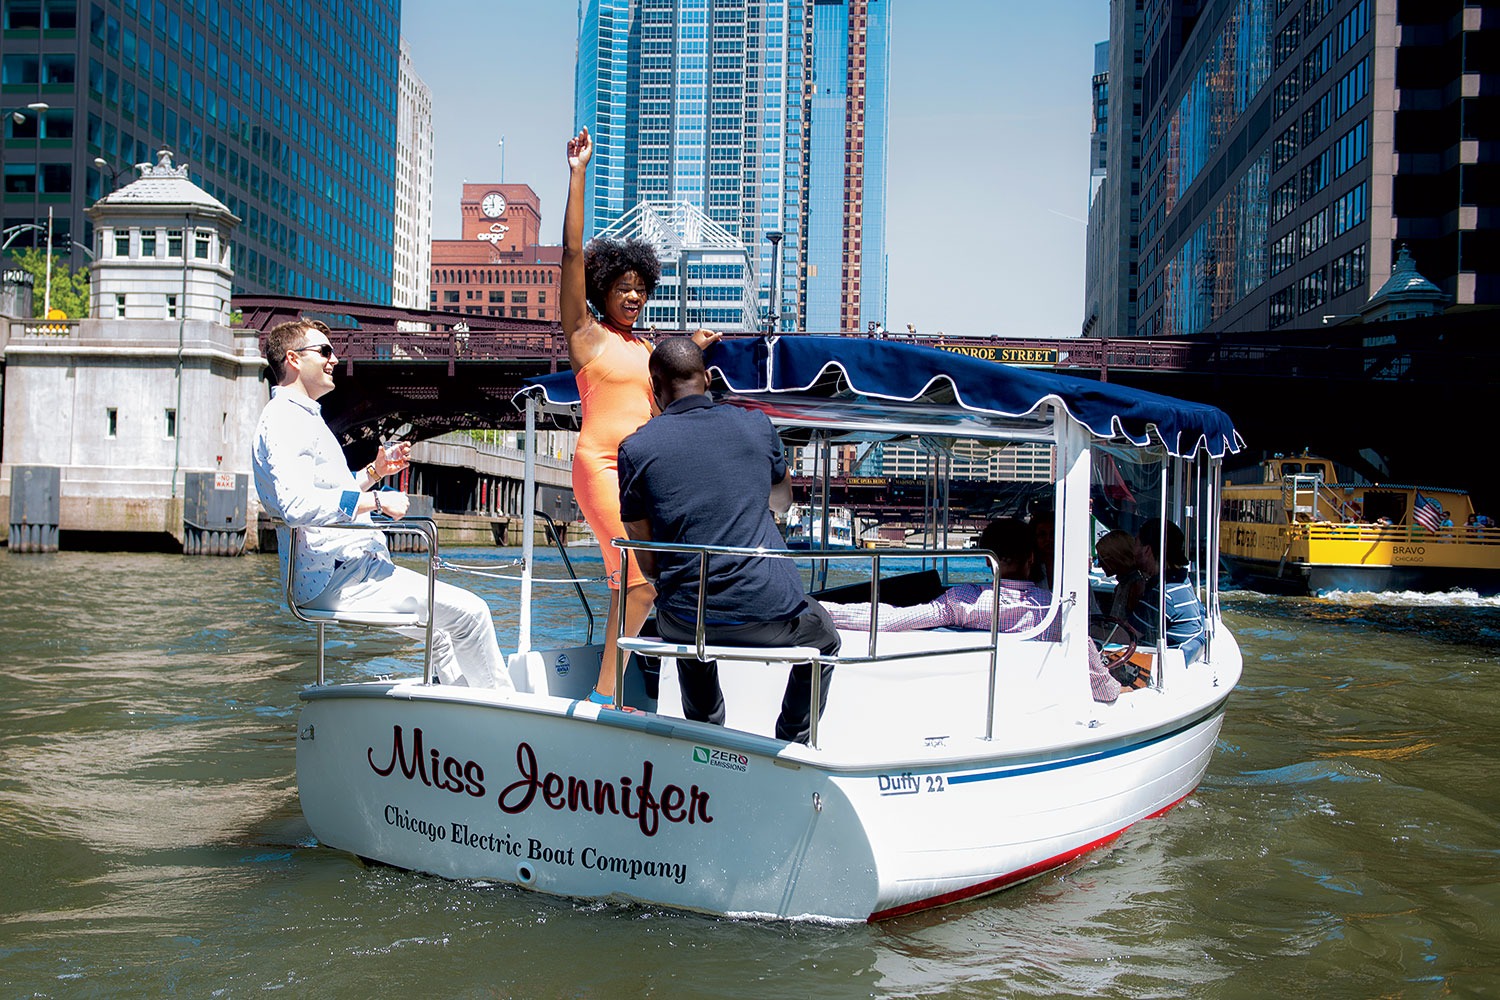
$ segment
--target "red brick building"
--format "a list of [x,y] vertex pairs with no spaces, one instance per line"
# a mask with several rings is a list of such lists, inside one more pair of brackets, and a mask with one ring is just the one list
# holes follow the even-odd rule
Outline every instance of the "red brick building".
[[541,217],[539,196],[526,184],[464,184],[461,201],[462,237],[457,240],[435,240],[432,244],[430,308],[476,315],[558,321],[558,284],[560,280],[561,246],[540,244]]

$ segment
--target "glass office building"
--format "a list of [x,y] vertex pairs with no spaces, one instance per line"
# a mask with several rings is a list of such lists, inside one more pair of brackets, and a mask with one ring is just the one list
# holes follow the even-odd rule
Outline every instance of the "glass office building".
[[4,226],[14,245],[43,244],[47,215],[51,208],[53,245],[67,247],[74,265],[84,263],[94,247],[84,208],[133,177],[132,164],[155,161],[157,148],[170,148],[198,184],[229,207],[242,221],[235,234],[235,290],[388,303],[392,296],[400,0],[368,0],[347,4],[324,0],[5,0],[0,39],[4,112],[44,103],[47,110],[4,116]]
[[[1500,259],[1494,227],[1482,224],[1500,207],[1500,189],[1493,185],[1500,128],[1500,79],[1488,54],[1500,5],[1441,0],[1418,4],[1386,0],[1147,0],[1111,26],[1136,40],[1125,52],[1111,37],[1111,82],[1130,80],[1134,114],[1111,106],[1109,192],[1129,209],[1115,217],[1122,262],[1118,317],[1105,309],[1101,335],[1181,336],[1205,332],[1322,326],[1357,313],[1388,275],[1401,245],[1408,246],[1419,269],[1459,304],[1500,303]],[[1114,173],[1115,156],[1133,168]]]
[[[641,201],[691,203],[746,247],[754,263],[754,298],[762,318],[769,315],[773,250],[767,234],[780,233],[780,330],[811,328],[807,300],[814,276],[808,241],[814,228],[839,244],[822,252],[833,264],[816,267],[817,279],[834,279],[827,294],[834,307],[824,329],[838,329],[846,272],[857,276],[852,293],[856,318],[861,305],[884,314],[885,85],[889,28],[884,0],[585,0],[581,6],[576,88],[576,122],[589,127],[596,142],[585,213],[587,234],[603,231]],[[852,79],[858,111],[813,120],[815,50],[821,52],[841,97]],[[847,67],[878,67],[878,87],[852,75]],[[813,180],[812,147],[822,149],[823,174]],[[845,170],[845,152],[858,156],[861,166]],[[857,225],[848,226],[851,196]],[[858,136],[845,136],[851,122],[859,126]]]
[[810,5],[804,0],[587,0],[581,9],[576,89],[577,123],[588,126],[597,143],[584,224],[589,235],[602,231],[640,201],[689,202],[747,247],[755,261],[756,300],[762,316],[770,309],[772,252],[764,234],[783,231],[783,303],[799,303],[804,225],[804,86],[810,36]]

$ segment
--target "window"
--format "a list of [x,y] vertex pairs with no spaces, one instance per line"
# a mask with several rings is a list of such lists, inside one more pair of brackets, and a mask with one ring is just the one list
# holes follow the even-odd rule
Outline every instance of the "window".
[[1336,84],[1333,91],[1335,98],[1335,117],[1341,116],[1347,112],[1368,94],[1370,57],[1367,56],[1350,69]]
[[1368,144],[1367,139],[1368,129],[1366,120],[1361,120],[1336,141],[1334,152],[1333,177],[1339,177],[1366,157]]
[[455,304],[459,302],[459,292],[456,290],[445,290],[443,294],[445,303]]
[[1326,187],[1330,179],[1330,151],[1324,150],[1321,154],[1302,167],[1300,175],[1301,181],[1301,199],[1305,200],[1318,193]]
[[524,306],[511,306],[511,318],[528,318],[528,308]]
[[128,232],[116,232],[115,237],[115,256],[122,257],[128,257],[130,254],[130,236]]
[[75,82],[75,58],[73,54],[45,54],[43,58],[41,71],[43,84],[70,84]]
[[195,248],[194,255],[196,259],[206,260],[210,258],[211,236],[211,232],[200,230],[195,233]]
[[1272,167],[1273,171],[1281,169],[1294,159],[1299,149],[1298,134],[1298,122],[1294,119],[1289,126],[1278,135],[1274,142]]
[[1279,222],[1292,212],[1299,204],[1297,179],[1293,178],[1276,189],[1272,196],[1272,223]]
[[1277,66],[1281,65],[1301,44],[1301,14],[1294,15],[1285,27],[1277,36],[1274,43],[1274,59]]
[[524,304],[528,302],[528,292],[523,290],[513,290],[511,293],[511,300],[512,304]]
[[1336,237],[1363,223],[1366,219],[1368,195],[1368,182],[1363,182],[1337,199],[1332,208],[1332,235]]
[[141,257],[153,258],[157,256],[157,232],[154,230],[143,230],[141,233]]
[[492,303],[504,303],[504,291],[493,290],[488,293],[488,301]]
[[40,62],[36,55],[20,54],[22,55],[6,55],[0,63],[0,80],[5,84],[29,84],[34,85],[39,82]]
[[106,410],[106,438],[116,438],[118,429],[118,408],[109,406]]
[[1290,266],[1296,259],[1295,249],[1296,239],[1296,232],[1289,232],[1273,243],[1270,258],[1270,268],[1273,275],[1278,273]]
[[13,0],[5,4],[3,26],[7,29],[14,29],[35,30],[41,28],[41,5],[39,0]]
[[168,319],[178,318],[178,296],[175,294],[170,294],[166,296],[166,315]]
[[164,412],[164,418],[165,435],[166,439],[175,439],[177,435],[177,410],[174,408],[166,408]]
[[1333,6],[1334,0],[1306,0],[1302,13],[1306,28],[1310,31],[1327,15]]
[[167,230],[167,256],[170,258],[179,258],[183,257],[183,230]]
[[1325,270],[1321,267],[1301,278],[1297,286],[1299,297],[1298,312],[1306,312],[1319,306],[1325,301]]
[[42,163],[40,169],[41,191],[45,193],[66,193],[71,191],[72,164],[68,163]]
[[1369,0],[1359,0],[1340,22],[1336,30],[1338,56],[1341,56],[1348,52],[1353,46],[1367,32],[1369,21]]
[[126,295],[118,292],[115,296],[115,318],[126,318]]
[[1299,230],[1300,251],[1298,256],[1305,257],[1319,249],[1326,244],[1328,237],[1329,210],[1325,208],[1307,219],[1302,225]]
[[1366,246],[1363,244],[1334,260],[1330,267],[1330,297],[1361,289],[1366,279]]

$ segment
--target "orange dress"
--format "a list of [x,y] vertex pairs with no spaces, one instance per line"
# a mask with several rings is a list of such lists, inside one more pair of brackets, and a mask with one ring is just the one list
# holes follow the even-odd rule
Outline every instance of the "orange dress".
[[[645,339],[605,327],[609,332],[603,351],[575,373],[582,408],[582,423],[572,466],[572,483],[577,502],[600,545],[610,589],[620,588],[621,551],[611,544],[611,539],[626,536],[620,514],[617,457],[619,443],[650,419],[652,406],[648,367],[651,348]],[[629,574],[632,585],[646,581],[632,555]]]

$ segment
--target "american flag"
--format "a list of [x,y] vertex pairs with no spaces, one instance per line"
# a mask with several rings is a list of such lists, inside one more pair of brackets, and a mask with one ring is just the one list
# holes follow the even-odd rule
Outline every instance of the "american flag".
[[1412,519],[1429,531],[1437,532],[1442,515],[1441,508],[1438,504],[1424,497],[1421,493],[1417,492],[1415,498],[1415,503],[1412,514]]

